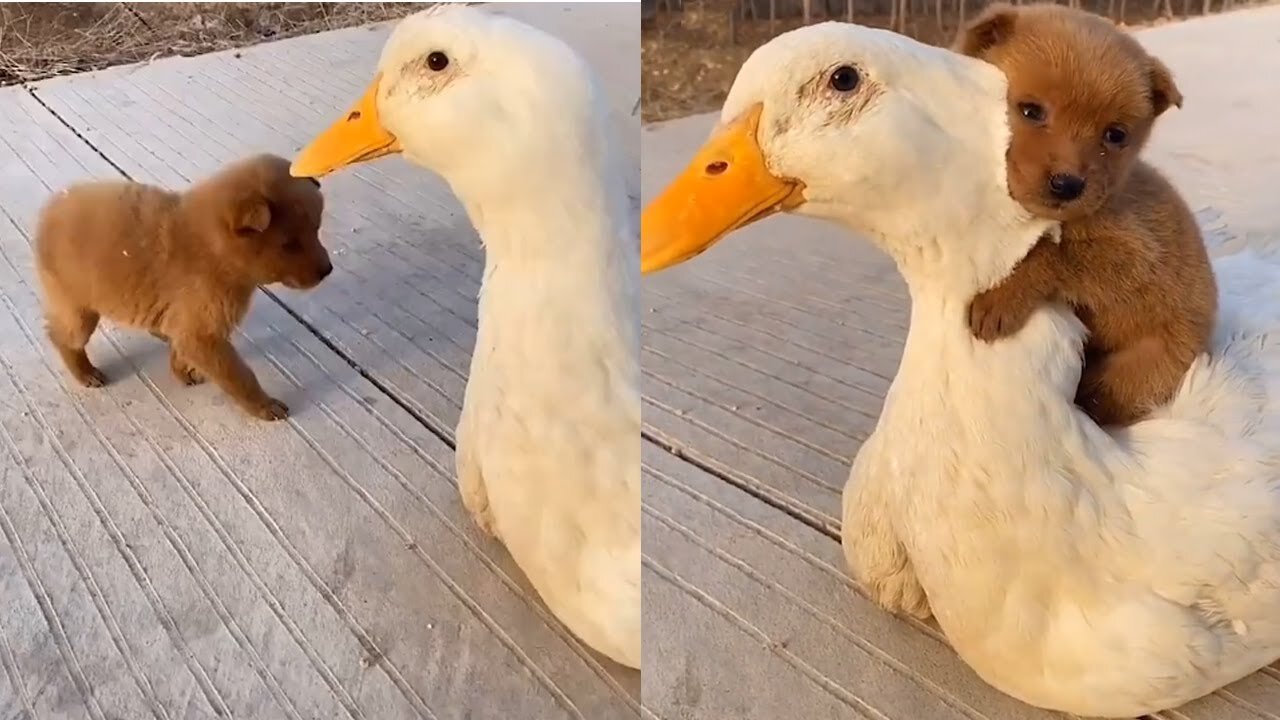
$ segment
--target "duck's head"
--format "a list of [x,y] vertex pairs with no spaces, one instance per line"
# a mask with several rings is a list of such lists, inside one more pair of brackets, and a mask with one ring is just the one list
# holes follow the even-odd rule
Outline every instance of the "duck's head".
[[403,19],[386,42],[374,78],[365,93],[342,117],[299,153],[291,170],[295,175],[318,177],[353,164],[395,153],[442,176],[461,193],[469,185],[495,192],[505,191],[505,181],[533,183],[550,163],[563,164],[580,158],[565,158],[564,154],[592,155],[599,130],[598,93],[593,75],[581,57],[559,39],[509,18],[465,6],[438,5]]
[[742,67],[725,101],[720,124],[686,169],[645,209],[642,221],[642,268],[650,273],[688,260],[731,232],[779,211],[831,218],[867,236],[895,259],[905,275],[945,273],[962,286],[983,289],[1006,275],[1051,223],[1034,220],[1009,197],[1004,159],[1009,137],[1004,77],[995,67],[885,31],[832,21],[786,33],[755,50]]

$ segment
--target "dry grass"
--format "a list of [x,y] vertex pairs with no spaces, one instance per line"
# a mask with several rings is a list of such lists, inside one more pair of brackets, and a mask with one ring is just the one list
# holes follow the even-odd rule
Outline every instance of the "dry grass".
[[0,2],[0,86],[173,55],[191,55],[250,45],[265,41],[399,18],[423,7],[425,3],[43,3]]
[[[643,25],[641,34],[642,70],[642,121],[659,121],[717,109],[722,102],[738,70],[752,50],[776,35],[802,25],[800,17],[779,17],[772,28],[767,20],[744,20],[737,16],[731,29],[730,20],[733,8],[740,8],[742,0],[683,0],[683,10],[658,9],[654,18]],[[1199,15],[1205,4],[1199,0],[1131,0],[1124,16],[1128,26],[1152,25]],[[948,45],[957,30],[959,18],[955,12],[934,13],[917,11],[901,23],[901,32],[923,42]],[[878,7],[888,4],[882,0],[853,0],[853,21],[867,26],[888,27],[891,19]],[[1214,10],[1266,4],[1277,0],[1213,0]],[[1081,4],[1102,13],[1115,4],[1115,0],[1084,0]],[[986,3],[982,0],[970,0],[968,18]],[[934,8],[936,3],[908,0],[910,5]],[[828,19],[816,13],[815,23]],[[768,3],[762,0],[756,4],[767,8]],[[1173,18],[1166,8],[1174,8]],[[954,6],[954,0],[947,0],[947,5]]]
[[713,109],[720,105],[739,68],[754,49],[775,34],[799,27],[799,19],[780,20],[771,35],[767,23],[749,23],[737,28],[737,43],[730,42],[729,16],[716,5],[688,2],[683,12],[659,12],[653,22],[644,26],[641,32],[642,122],[670,119]]

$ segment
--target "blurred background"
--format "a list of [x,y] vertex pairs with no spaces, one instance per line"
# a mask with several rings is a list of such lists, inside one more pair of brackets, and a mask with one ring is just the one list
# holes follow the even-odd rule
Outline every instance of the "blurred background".
[[[641,0],[642,24],[642,118],[645,123],[713,110],[720,105],[739,67],[754,48],[778,34],[810,23],[837,20],[888,28],[931,44],[948,45],[964,20],[983,10],[988,0]],[[1105,15],[1124,25],[1149,25],[1273,2],[1275,0],[1067,0],[1064,4]]]
[[402,17],[430,3],[242,2],[158,2],[152,3],[88,2],[72,3],[0,2],[0,86],[39,80],[48,77],[175,55],[192,55],[267,41]]

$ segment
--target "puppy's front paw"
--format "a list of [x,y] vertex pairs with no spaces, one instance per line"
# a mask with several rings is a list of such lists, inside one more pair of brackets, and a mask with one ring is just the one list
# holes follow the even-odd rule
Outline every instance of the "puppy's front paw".
[[198,385],[205,382],[205,376],[196,369],[192,364],[188,362],[173,349],[170,350],[170,366],[172,374],[185,386],[191,386]]
[[969,307],[969,324],[972,334],[979,339],[989,343],[1015,333],[1025,325],[1030,316],[1030,306],[1007,294],[1001,292],[999,287],[974,296]]
[[99,388],[104,387],[107,383],[107,379],[104,373],[103,373],[95,367],[90,366],[77,374],[76,379],[83,386],[89,388]]
[[181,368],[174,368],[173,371],[178,380],[185,386],[196,386],[204,383],[206,379],[201,373],[193,368],[187,367]]
[[287,418],[289,415],[289,408],[282,402],[273,398],[267,398],[265,402],[260,405],[253,407],[250,411],[255,417],[267,421],[275,421]]

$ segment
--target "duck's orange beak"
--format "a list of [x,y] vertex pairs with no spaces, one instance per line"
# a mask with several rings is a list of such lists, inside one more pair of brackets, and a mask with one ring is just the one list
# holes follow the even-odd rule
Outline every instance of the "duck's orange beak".
[[803,184],[798,181],[780,179],[769,172],[757,135],[762,106],[757,104],[720,130],[699,150],[690,164],[643,212],[641,224],[641,268],[643,273],[651,273],[682,263],[701,253],[731,232],[778,212],[793,209],[804,203]]
[[379,73],[374,79],[362,97],[350,108],[343,118],[337,121],[301,150],[291,166],[291,174],[296,177],[321,177],[349,165],[360,163],[390,154],[399,153],[402,149],[398,140],[384,129],[380,121],[377,106],[377,95],[381,77]]

